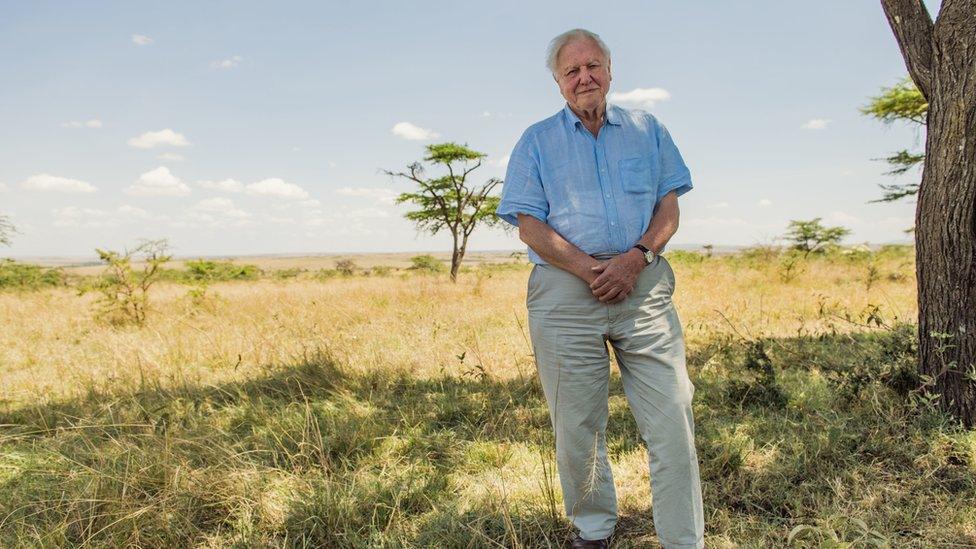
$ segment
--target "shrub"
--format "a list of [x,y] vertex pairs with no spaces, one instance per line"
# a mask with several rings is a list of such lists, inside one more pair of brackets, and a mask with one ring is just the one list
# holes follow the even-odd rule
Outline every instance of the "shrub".
[[296,278],[302,273],[307,271],[303,268],[293,268],[287,269],[277,270],[273,272],[273,276],[275,279],[282,280]]
[[777,382],[772,362],[768,355],[765,347],[766,343],[763,339],[745,341],[744,355],[742,359],[742,369],[743,379],[735,379],[729,380],[725,393],[727,398],[747,406],[783,409],[788,401],[788,397]]
[[185,262],[187,276],[193,281],[204,281],[208,282],[238,280],[256,280],[261,274],[261,269],[255,265],[247,264],[236,264],[227,260],[220,262],[200,259]]
[[[98,307],[97,315],[112,323],[119,324],[130,322],[140,325],[145,323],[148,307],[148,298],[149,288],[160,278],[160,266],[172,258],[165,253],[168,246],[166,240],[142,241],[134,250],[119,253],[109,250],[95,249],[101,259],[109,267],[102,283],[96,288],[104,295],[95,303]],[[144,266],[140,272],[132,268],[131,261],[135,255],[142,255]]]
[[47,287],[66,286],[67,278],[63,270],[59,268],[48,269],[37,265],[20,263],[10,259],[2,259],[0,263],[0,289],[9,289],[26,290]]
[[706,257],[702,254],[694,251],[678,250],[668,251],[667,256],[668,261],[673,264],[681,264],[694,265],[702,263]]
[[368,274],[375,276],[389,276],[393,273],[393,268],[389,266],[382,265],[378,265],[371,268]]
[[349,259],[344,259],[336,262],[336,271],[340,274],[344,276],[350,276],[354,275],[358,267],[355,262]]
[[411,257],[412,266],[408,269],[430,273],[441,273],[447,270],[444,264],[433,256],[428,254]]

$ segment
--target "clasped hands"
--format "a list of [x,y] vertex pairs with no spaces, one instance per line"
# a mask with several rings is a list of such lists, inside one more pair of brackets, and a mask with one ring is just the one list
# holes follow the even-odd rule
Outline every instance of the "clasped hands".
[[591,272],[594,276],[589,280],[589,286],[594,296],[600,301],[604,303],[612,304],[621,302],[633,291],[637,278],[645,266],[645,261],[643,255],[633,250],[616,256],[591,267]]

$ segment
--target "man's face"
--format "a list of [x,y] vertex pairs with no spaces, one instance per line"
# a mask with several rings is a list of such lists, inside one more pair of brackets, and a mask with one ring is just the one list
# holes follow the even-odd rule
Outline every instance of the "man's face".
[[562,47],[557,58],[557,68],[555,77],[562,95],[574,110],[585,111],[601,108],[604,104],[611,80],[610,61],[592,39],[578,39],[570,42]]

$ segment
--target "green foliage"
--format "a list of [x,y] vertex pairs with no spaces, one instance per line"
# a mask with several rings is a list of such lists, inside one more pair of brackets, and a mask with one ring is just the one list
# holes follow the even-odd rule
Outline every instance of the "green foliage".
[[306,272],[306,269],[298,267],[294,268],[286,269],[281,269],[273,271],[272,276],[277,280],[283,280],[294,279],[298,277],[303,273]]
[[379,276],[381,277],[390,276],[394,271],[393,267],[385,265],[379,265],[372,267],[369,271],[370,276]]
[[191,281],[206,282],[212,282],[238,280],[256,280],[261,274],[261,269],[251,264],[238,264],[228,261],[215,261],[199,259],[184,262],[186,275]]
[[[927,121],[928,102],[911,79],[907,77],[893,87],[883,88],[881,94],[871,98],[870,103],[860,109],[862,113],[877,119],[887,124],[898,121],[924,127]],[[920,167],[924,161],[924,154],[902,150],[882,159],[892,167],[886,175],[901,175],[913,168]],[[872,202],[889,202],[916,195],[919,187],[919,182],[904,184],[881,184],[884,191],[882,197]]]
[[797,250],[791,250],[787,253],[783,254],[780,260],[780,266],[779,273],[781,281],[785,283],[789,283],[796,279],[799,275],[803,273],[803,256],[800,255]]
[[428,254],[411,257],[411,267],[408,269],[429,273],[441,273],[447,270],[446,266],[439,260],[433,256]]
[[8,217],[4,215],[0,215],[0,245],[10,245],[12,240],[11,235],[16,232],[17,232],[15,226],[10,221]]
[[48,269],[37,265],[20,263],[10,259],[1,259],[0,264],[0,289],[30,290],[51,287],[65,286],[68,282],[63,270],[59,268]]
[[[97,289],[103,294],[97,302],[97,315],[114,324],[134,323],[141,326],[145,323],[149,305],[149,289],[160,277],[160,266],[172,258],[166,252],[168,245],[165,240],[148,240],[142,242],[133,249],[121,253],[109,250],[95,249],[101,259],[108,267],[106,275]],[[132,259],[139,255],[144,263],[141,270],[134,269],[131,264]]]
[[739,378],[729,380],[725,390],[725,396],[731,401],[746,406],[764,407],[768,408],[781,409],[785,407],[789,399],[777,382],[774,367],[766,349],[766,342],[762,339],[744,341],[744,351],[741,358],[741,369],[738,373]]
[[885,123],[891,123],[897,121],[905,121],[920,125],[925,125],[929,103],[910,78],[906,77],[894,86],[882,89],[881,94],[871,98],[870,103],[860,109],[862,113],[877,119]]
[[466,249],[469,236],[478,225],[492,226],[500,224],[501,220],[495,214],[501,197],[489,195],[502,181],[493,177],[481,185],[468,185],[469,174],[481,166],[484,155],[465,146],[450,142],[428,145],[424,160],[446,173],[437,177],[427,177],[425,167],[419,162],[409,165],[407,172],[385,171],[390,176],[404,178],[416,184],[418,191],[401,193],[396,200],[397,204],[410,203],[418,208],[404,215],[421,230],[434,235],[445,229],[452,234],[453,241],[451,279],[455,280]]
[[314,278],[321,281],[332,279],[343,275],[336,269],[326,269],[322,268],[324,269],[320,269],[314,273]]
[[702,263],[706,258],[706,256],[695,251],[677,250],[668,251],[666,255],[668,261],[673,265],[697,265]]
[[791,220],[786,233],[783,238],[789,242],[792,249],[804,252],[804,256],[808,255],[813,252],[822,252],[832,247],[836,247],[844,236],[850,234],[850,230],[840,226],[828,227],[821,224],[821,218],[817,217],[811,220]]

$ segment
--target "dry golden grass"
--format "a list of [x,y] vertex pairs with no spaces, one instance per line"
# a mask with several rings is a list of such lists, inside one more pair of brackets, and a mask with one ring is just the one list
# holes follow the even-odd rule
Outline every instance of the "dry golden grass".
[[[80,297],[68,289],[26,293],[0,293],[0,362],[4,381],[0,398],[9,403],[36,403],[78,394],[93,385],[133,383],[145,378],[166,382],[219,383],[247,378],[305,356],[317,349],[328,349],[351,368],[365,370],[391,366],[421,376],[443,371],[458,373],[476,363],[500,379],[532,374],[524,301],[529,266],[518,269],[499,269],[463,274],[457,284],[450,284],[444,276],[353,277],[324,280],[230,282],[211,285],[205,306],[193,305],[183,284],[161,284],[153,290],[151,320],[146,328],[115,328],[94,319],[93,293]],[[675,298],[689,346],[699,345],[715,334],[739,330],[750,336],[788,337],[831,329],[845,333],[860,327],[841,318],[846,312],[858,315],[875,305],[884,319],[912,322],[916,314],[914,268],[907,253],[876,262],[882,278],[866,290],[867,264],[843,259],[807,262],[796,279],[784,284],[777,258],[739,263],[723,257],[696,262],[672,261],[677,280]],[[466,352],[463,365],[456,357]]]
[[[93,317],[93,295],[62,289],[0,294],[0,545],[498,547],[557,546],[569,533],[555,479],[548,419],[528,343],[524,300],[528,267],[484,264],[451,284],[446,277],[399,272],[389,275],[213,283],[202,300],[177,283],[154,286],[147,325],[115,327]],[[833,538],[859,546],[875,541],[910,546],[976,543],[976,439],[931,410],[919,409],[900,377],[911,360],[911,333],[896,326],[916,316],[912,251],[896,248],[871,254],[808,259],[788,271],[782,255],[761,251],[711,258],[678,252],[671,255],[677,279],[676,302],[688,342],[690,373],[697,387],[695,409],[706,506],[706,543],[715,547],[785,545],[791,530],[799,527],[794,544],[817,545]],[[619,547],[654,546],[646,454],[614,374],[608,444],[620,501]],[[749,366],[767,354],[776,372],[775,385],[759,380]]]

